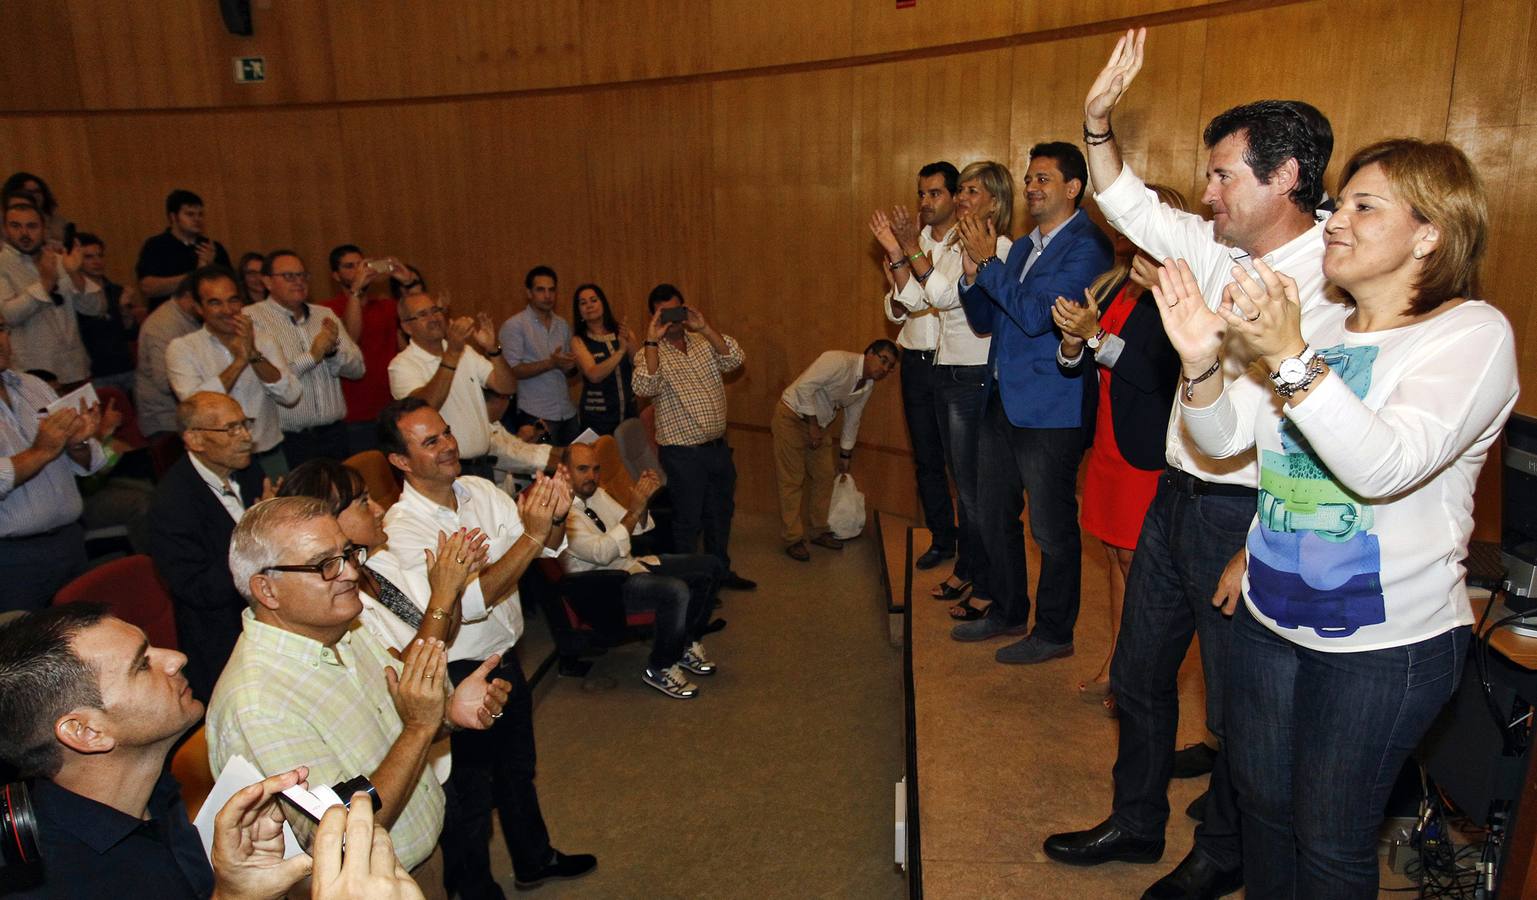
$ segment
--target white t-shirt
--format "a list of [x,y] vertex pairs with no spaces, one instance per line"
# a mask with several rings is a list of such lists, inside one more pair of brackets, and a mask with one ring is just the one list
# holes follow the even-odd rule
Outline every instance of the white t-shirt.
[[1473,494],[1478,475],[1514,404],[1519,390],[1513,332],[1505,316],[1484,302],[1469,301],[1422,322],[1367,334],[1345,330],[1351,307],[1329,303],[1304,318],[1304,336],[1332,370],[1296,407],[1282,406],[1277,396],[1247,408],[1227,392],[1210,408],[1182,410],[1188,430],[1202,450],[1218,458],[1256,448],[1260,467],[1259,507],[1247,541],[1246,603],[1257,619],[1291,642],[1319,651],[1368,651],[1418,642],[1474,621],[1464,582],[1463,560],[1472,528]]
[[[470,459],[486,455],[489,451],[489,416],[484,398],[483,389],[493,370],[492,363],[472,348],[466,346],[456,367],[448,394],[439,411],[458,443],[461,458]],[[430,353],[412,341],[392,359],[388,367],[389,384],[392,396],[397,399],[403,398],[427,384],[435,375],[441,363],[441,357]]]

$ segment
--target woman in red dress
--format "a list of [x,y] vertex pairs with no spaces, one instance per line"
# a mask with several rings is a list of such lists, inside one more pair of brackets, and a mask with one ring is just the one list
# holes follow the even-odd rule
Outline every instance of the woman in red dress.
[[[1058,360],[1070,369],[1089,361],[1097,365],[1098,385],[1094,437],[1085,473],[1081,520],[1083,528],[1103,543],[1108,563],[1111,639],[1104,661],[1096,675],[1078,686],[1083,698],[1113,711],[1113,699],[1109,695],[1109,667],[1119,629],[1126,581],[1143,520],[1165,465],[1164,448],[1168,421],[1179,370],[1179,359],[1168,342],[1149,291],[1150,283],[1137,269],[1153,274],[1157,265],[1123,236],[1116,234],[1117,265],[1098,278],[1086,291],[1084,304],[1058,297],[1052,314],[1063,336]],[[1149,185],[1162,201],[1182,210],[1188,208],[1183,196],[1169,187]]]

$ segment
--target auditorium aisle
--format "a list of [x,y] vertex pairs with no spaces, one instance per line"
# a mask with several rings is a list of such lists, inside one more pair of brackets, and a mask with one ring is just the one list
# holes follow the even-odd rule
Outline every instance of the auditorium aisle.
[[[641,683],[638,674],[647,654],[644,644],[628,644],[596,659],[592,675],[614,679],[611,690],[584,690],[581,681],[549,675],[536,693],[540,796],[556,844],[565,851],[597,853],[600,868],[588,878],[542,887],[538,896],[605,898],[784,897],[899,898],[906,888],[893,863],[893,786],[903,773],[901,653],[887,642],[884,600],[879,594],[877,547],[868,533],[838,553],[813,547],[812,563],[793,562],[780,552],[775,517],[737,512],[733,542],[734,567],[760,583],[757,592],[724,592],[726,629],[705,641],[721,672],[699,681],[702,695],[693,701],[673,701]],[[496,872],[506,875],[511,866],[497,838],[493,860]],[[533,621],[528,650],[544,645],[542,620]],[[531,651],[523,661],[530,671],[537,661]],[[510,875],[502,883],[512,897]]]

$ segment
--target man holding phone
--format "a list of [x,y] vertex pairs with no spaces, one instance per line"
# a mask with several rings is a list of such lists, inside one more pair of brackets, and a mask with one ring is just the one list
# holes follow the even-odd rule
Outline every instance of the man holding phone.
[[11,330],[12,362],[16,370],[45,369],[54,373],[65,391],[90,378],[90,360],[79,333],[76,315],[101,316],[107,304],[100,285],[86,277],[84,270],[84,249],[77,239],[67,246],[45,240],[46,223],[40,210],[29,204],[14,199],[4,211],[4,246],[0,250],[0,314]]
[[702,533],[705,552],[718,558],[728,571],[721,587],[751,591],[757,584],[735,573],[730,567],[729,542],[736,476],[732,451],[726,440],[726,407],[722,374],[738,369],[745,359],[736,340],[717,332],[696,308],[686,306],[678,287],[664,283],[653,289],[647,300],[652,317],[641,352],[636,357],[632,383],[636,396],[653,398],[659,455],[674,506],[674,552],[694,553]]
[[135,270],[141,294],[153,305],[171,295],[184,277],[196,269],[212,264],[233,268],[229,255],[223,245],[204,235],[204,204],[200,196],[186,189],[175,189],[166,197],[165,207],[168,223],[166,230],[146,240],[141,248]]

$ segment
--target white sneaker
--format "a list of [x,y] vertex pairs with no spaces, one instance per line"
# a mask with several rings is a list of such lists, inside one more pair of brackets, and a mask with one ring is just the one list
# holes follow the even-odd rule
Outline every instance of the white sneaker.
[[695,641],[688,646],[678,664],[684,669],[696,675],[703,676],[709,676],[715,674],[717,667],[707,656],[701,642]]
[[647,668],[643,672],[643,681],[664,694],[675,699],[692,699],[698,695],[698,687],[685,678],[679,665],[674,665],[660,672]]

